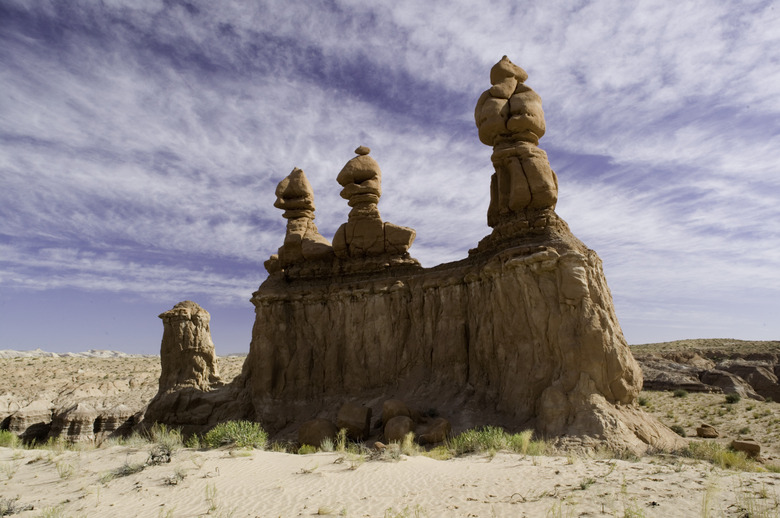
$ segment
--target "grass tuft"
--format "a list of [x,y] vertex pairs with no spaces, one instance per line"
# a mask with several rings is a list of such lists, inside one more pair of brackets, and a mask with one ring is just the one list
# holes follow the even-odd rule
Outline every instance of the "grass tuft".
[[21,441],[16,434],[8,430],[0,430],[0,447],[16,448],[21,445]]
[[681,451],[681,455],[696,459],[708,461],[717,466],[726,469],[732,469],[744,471],[756,471],[760,468],[756,462],[748,458],[744,452],[739,452],[725,448],[724,446],[712,441],[692,441],[685,450]]
[[219,424],[211,430],[203,437],[203,441],[206,446],[212,448],[216,448],[224,446],[228,446],[240,448],[248,448],[265,449],[268,439],[268,435],[263,429],[259,423],[247,421],[227,421]]
[[509,434],[499,427],[487,426],[483,428],[467,430],[445,442],[446,446],[456,456],[471,453],[478,453],[482,452],[493,453],[501,450],[530,455],[539,455],[547,451],[547,445],[542,441],[532,441],[533,431],[528,430],[515,434]]

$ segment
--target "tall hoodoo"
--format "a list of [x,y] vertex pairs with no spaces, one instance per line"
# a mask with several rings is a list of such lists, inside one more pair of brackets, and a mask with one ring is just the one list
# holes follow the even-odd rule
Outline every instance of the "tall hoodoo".
[[558,224],[558,219],[554,212],[558,194],[558,180],[549,163],[546,153],[538,147],[539,139],[544,135],[546,126],[540,96],[524,83],[529,75],[505,56],[491,69],[490,76],[492,87],[482,93],[476,105],[475,118],[481,142],[494,148],[492,160],[495,173],[491,176],[490,197],[487,220],[494,231],[488,240],[480,244],[480,248],[493,247],[509,238],[524,234],[544,232],[548,226]]

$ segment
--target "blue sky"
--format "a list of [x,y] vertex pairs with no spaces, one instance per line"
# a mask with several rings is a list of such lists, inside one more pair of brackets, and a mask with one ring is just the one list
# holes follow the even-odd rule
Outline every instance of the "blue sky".
[[543,99],[548,131],[541,141],[560,180],[558,211],[576,235],[601,256],[624,333],[631,344],[701,337],[780,339],[780,3],[764,1],[516,2],[428,1],[159,1],[155,0],[29,1],[0,1],[0,349],[42,349],[64,352],[97,348],[156,354],[163,330],[157,315],[183,299],[195,300],[212,313],[212,333],[219,354],[248,351],[254,314],[249,298],[266,276],[262,262],[282,244],[285,222],[273,205],[275,185],[295,167],[303,168],[314,188],[319,230],[330,239],[349,211],[334,178],[358,145],[368,145],[383,171],[382,218],[417,229],[417,238],[410,252],[427,267],[461,258],[490,230],[486,225],[491,149],[479,142],[473,116],[476,99],[489,85],[489,68],[505,54],[529,73],[528,83]]

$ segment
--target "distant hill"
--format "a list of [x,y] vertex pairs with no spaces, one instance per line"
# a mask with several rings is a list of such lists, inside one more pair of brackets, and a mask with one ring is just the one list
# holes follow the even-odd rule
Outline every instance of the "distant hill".
[[710,351],[717,350],[732,355],[763,353],[780,353],[780,341],[750,341],[727,338],[713,338],[709,339],[690,339],[667,342],[634,345],[630,346],[633,353],[638,354],[665,353],[673,353],[689,351]]

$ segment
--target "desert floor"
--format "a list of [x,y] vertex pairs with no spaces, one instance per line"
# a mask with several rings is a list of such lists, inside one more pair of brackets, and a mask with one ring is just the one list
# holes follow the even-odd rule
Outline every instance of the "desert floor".
[[[610,459],[609,454],[566,454],[535,456],[506,453],[472,455],[439,461],[420,455],[384,460],[343,452],[300,455],[270,451],[178,449],[170,463],[152,465],[134,473],[148,458],[152,444],[139,444],[75,450],[0,448],[0,504],[15,508],[17,516],[78,517],[185,517],[208,516],[259,517],[330,515],[362,517],[517,516],[539,517],[592,516],[648,517],[733,516],[780,516],[780,473],[726,470],[704,461],[669,455],[650,456],[633,460]],[[85,398],[95,406],[110,406],[120,402],[139,408],[156,393],[159,368],[159,357],[121,358],[0,358],[4,375],[0,408],[6,411],[40,398],[62,402]],[[736,437],[752,436],[762,444],[764,457],[773,465],[780,464],[780,403],[743,400],[729,405],[722,394],[691,394],[680,398],[666,392],[642,392],[643,407],[666,424],[680,426],[690,436],[703,421],[720,429],[724,445]],[[223,378],[229,380],[239,373],[244,357],[228,357],[219,359]]]
[[15,499],[16,508],[35,507],[17,514],[23,516],[261,517],[326,515],[364,517],[582,516],[657,517],[723,516],[780,516],[780,474],[745,472],[717,469],[708,463],[676,457],[647,457],[634,461],[566,456],[526,456],[515,454],[475,455],[440,461],[422,456],[402,456],[397,461],[368,460],[349,453],[321,453],[302,455],[253,450],[178,450],[170,463],[153,466],[125,476],[113,475],[125,467],[143,463],[148,457],[148,447],[115,446],[86,451],[61,451],[0,448],[0,493],[3,499]]

